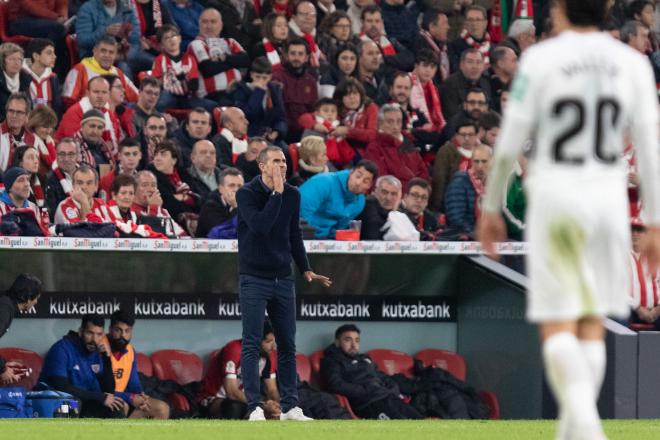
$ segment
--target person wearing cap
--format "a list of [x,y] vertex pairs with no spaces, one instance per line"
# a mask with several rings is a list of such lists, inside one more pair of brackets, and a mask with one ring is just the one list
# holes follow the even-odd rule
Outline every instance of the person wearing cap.
[[658,284],[660,280],[658,273],[651,273],[645,261],[640,258],[640,250],[643,239],[646,232],[646,227],[639,217],[635,217],[631,219],[631,228],[632,248],[630,256],[630,268],[632,275],[633,273],[630,293],[631,313],[628,323],[634,323],[653,324],[655,332],[660,330],[660,304],[659,297],[660,293]]
[[40,209],[36,204],[28,200],[31,194],[30,173],[22,167],[11,167],[3,174],[2,179],[4,185],[4,189],[0,194],[0,218],[4,215],[17,209],[26,209],[30,210],[34,213],[36,221],[42,226],[42,218]]
[[74,134],[74,138],[80,146],[81,162],[86,163],[98,170],[100,165],[105,164],[110,165],[113,169],[116,164],[116,155],[110,142],[104,140],[104,134],[106,126],[106,120],[103,113],[96,109],[91,109],[84,113],[80,126],[80,130]]
[[[20,274],[16,278],[9,289],[2,295],[0,295],[0,338],[7,332],[14,318],[21,312],[28,311],[36,305],[41,294],[42,288],[42,282],[36,277],[29,274]],[[0,386],[7,385],[17,382],[20,378],[17,369],[22,366],[15,362],[8,362],[0,356]]]
[[97,171],[87,164],[81,164],[73,173],[73,187],[71,195],[62,201],[57,208],[54,219],[56,224],[73,224],[82,222],[101,223],[115,223],[116,219],[114,215],[110,209],[102,199],[94,197],[98,190],[99,178]]
[[118,145],[122,138],[122,132],[120,120],[116,113],[110,109],[109,105],[110,89],[110,84],[103,76],[98,76],[89,80],[87,87],[87,92],[85,97],[70,107],[68,109],[63,116],[55,137],[58,140],[64,137],[71,137],[75,136],[80,127],[81,123],[88,111],[94,109],[100,112],[104,120],[104,129],[101,137],[112,146],[111,154],[114,159],[118,150]]

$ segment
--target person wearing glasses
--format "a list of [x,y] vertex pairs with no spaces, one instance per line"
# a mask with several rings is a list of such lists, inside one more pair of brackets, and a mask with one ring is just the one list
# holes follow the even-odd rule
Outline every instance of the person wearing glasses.
[[48,173],[46,183],[47,187],[46,192],[46,205],[50,214],[50,221],[53,222],[55,213],[58,205],[72,193],[73,185],[72,177],[74,172],[80,164],[81,158],[79,146],[73,138],[69,137],[65,137],[56,144],[56,159],[51,166],[51,172]]
[[456,71],[461,55],[466,49],[473,48],[477,50],[482,54],[485,64],[489,65],[489,54],[492,47],[489,35],[487,31],[488,22],[486,9],[479,5],[471,5],[464,9],[464,21],[462,29],[458,37],[452,41],[449,46],[449,55],[452,71]]
[[0,68],[2,71],[0,75],[0,119],[6,118],[5,107],[7,101],[11,94],[21,92],[28,92],[31,81],[31,76],[22,70],[24,55],[24,50],[19,46],[13,43],[4,43],[0,45]]
[[27,95],[22,92],[17,93],[13,93],[7,98],[6,103],[2,107],[2,111],[6,114],[6,118],[0,125],[0,172],[7,170],[11,165],[14,151],[16,147],[25,143],[27,131],[25,127],[28,119],[28,113],[31,107],[31,103]]
[[431,185],[423,179],[419,178],[414,178],[409,181],[399,209],[403,213],[407,214],[412,223],[419,232],[421,241],[435,241],[440,228],[437,217],[433,212],[428,209],[431,192]]
[[444,116],[448,121],[455,115],[460,112],[461,106],[466,99],[469,91],[474,88],[481,88],[489,99],[491,95],[491,88],[489,80],[483,75],[486,68],[483,56],[478,49],[471,48],[466,50],[461,54],[459,70],[452,74],[440,87],[440,94],[441,104]]
[[440,146],[452,138],[456,131],[457,125],[466,118],[478,121],[484,113],[488,112],[489,106],[489,98],[486,92],[480,88],[476,87],[471,89],[466,93],[465,98],[461,103],[459,111],[449,118],[440,136]]

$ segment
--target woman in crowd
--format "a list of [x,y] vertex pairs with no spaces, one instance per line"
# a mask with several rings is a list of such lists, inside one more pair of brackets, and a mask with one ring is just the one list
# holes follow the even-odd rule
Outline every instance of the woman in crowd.
[[24,58],[24,50],[19,46],[13,43],[4,43],[0,45],[0,67],[3,71],[0,75],[0,120],[5,120],[5,109],[8,98],[12,93],[22,92],[29,93],[29,87],[32,80],[31,76],[22,70],[22,66]]
[[288,23],[286,17],[280,14],[272,13],[267,15],[263,20],[262,29],[263,40],[251,48],[251,60],[261,56],[266,56],[270,62],[274,70],[281,69],[283,46],[288,37],[289,33]]
[[110,93],[108,103],[110,109],[116,116],[119,120],[121,131],[121,138],[130,137],[135,137],[137,134],[131,120],[132,112],[126,105],[126,98],[124,86],[119,77],[115,75],[103,75],[110,85]]
[[319,27],[319,33],[317,38],[319,49],[330,59],[334,58],[338,48],[349,43],[357,44],[357,40],[353,35],[351,28],[351,21],[345,11],[336,11],[325,16]]
[[42,184],[42,180],[39,175],[39,163],[40,165],[39,153],[34,147],[27,145],[21,145],[14,150],[13,166],[21,167],[30,173],[30,180],[31,192],[29,200],[34,203],[40,208],[45,208],[45,179],[43,179],[43,186]]
[[26,124],[26,128],[33,136],[26,138],[26,142],[30,144],[37,150],[39,159],[38,171],[40,175],[44,176],[50,171],[52,163],[56,160],[56,151],[55,142],[52,136],[57,126],[58,120],[57,116],[51,108],[46,106],[37,106],[30,114]]
[[318,136],[306,136],[300,143],[298,150],[299,159],[298,164],[299,168],[297,174],[290,179],[289,183],[296,186],[300,186],[310,178],[317,174],[336,170],[328,158],[324,139]]
[[335,53],[335,56],[331,58],[332,64],[326,68],[320,79],[319,94],[320,98],[333,96],[337,84],[347,77],[356,77],[357,71],[358,52],[355,46],[351,44],[347,44],[338,48]]
[[378,106],[368,98],[362,85],[356,78],[348,77],[338,84],[333,95],[333,99],[338,103],[340,116],[343,125],[334,130],[335,136],[345,136],[353,148],[358,149],[364,148],[371,139],[377,135],[377,124]]
[[135,200],[135,195],[137,188],[137,182],[133,176],[121,174],[114,179],[110,189],[111,197],[107,204],[116,219],[124,222],[137,224],[137,214],[132,210],[132,206]]

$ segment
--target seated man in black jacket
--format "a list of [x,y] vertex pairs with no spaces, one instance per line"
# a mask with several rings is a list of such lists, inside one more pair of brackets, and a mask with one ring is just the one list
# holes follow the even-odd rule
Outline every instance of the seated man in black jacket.
[[339,327],[335,333],[335,342],[325,350],[320,369],[321,378],[331,392],[346,395],[355,413],[361,418],[376,419],[422,419],[423,417],[417,410],[403,401],[400,397],[399,389],[395,382],[379,370],[367,355],[359,353],[360,345],[360,329],[351,323]]
[[71,331],[51,347],[45,359],[39,382],[47,384],[50,388],[71,394],[82,401],[81,417],[105,418],[126,417],[129,407],[124,400],[114,394],[115,382],[110,356],[111,350],[107,344],[103,344],[104,330],[104,320],[99,314],[87,314],[82,317],[82,322],[78,332]]
[[217,231],[210,237],[209,234],[215,227],[235,220],[237,212],[236,192],[244,185],[244,180],[241,171],[232,167],[224,169],[219,175],[217,191],[211,192],[201,209],[196,234],[197,237],[207,237],[212,238],[237,239],[237,232],[235,223],[232,227],[224,228],[224,232]]

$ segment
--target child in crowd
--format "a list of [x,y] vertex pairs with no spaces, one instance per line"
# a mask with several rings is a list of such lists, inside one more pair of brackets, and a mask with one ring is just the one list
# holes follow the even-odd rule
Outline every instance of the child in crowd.
[[335,101],[330,98],[321,98],[316,104],[313,119],[314,123],[311,127],[309,115],[301,115],[299,122],[305,129],[302,136],[303,141],[308,136],[318,136],[324,138],[326,147],[328,160],[340,167],[349,164],[355,156],[355,152],[346,140],[340,127],[341,122],[338,118],[338,107]]
[[42,38],[35,38],[30,41],[27,46],[27,56],[22,67],[23,71],[32,77],[32,81],[29,87],[29,95],[35,108],[40,105],[46,105],[52,108],[59,117],[62,113],[60,82],[57,76],[53,71],[57,57],[55,53],[55,48],[54,44],[51,40]]

